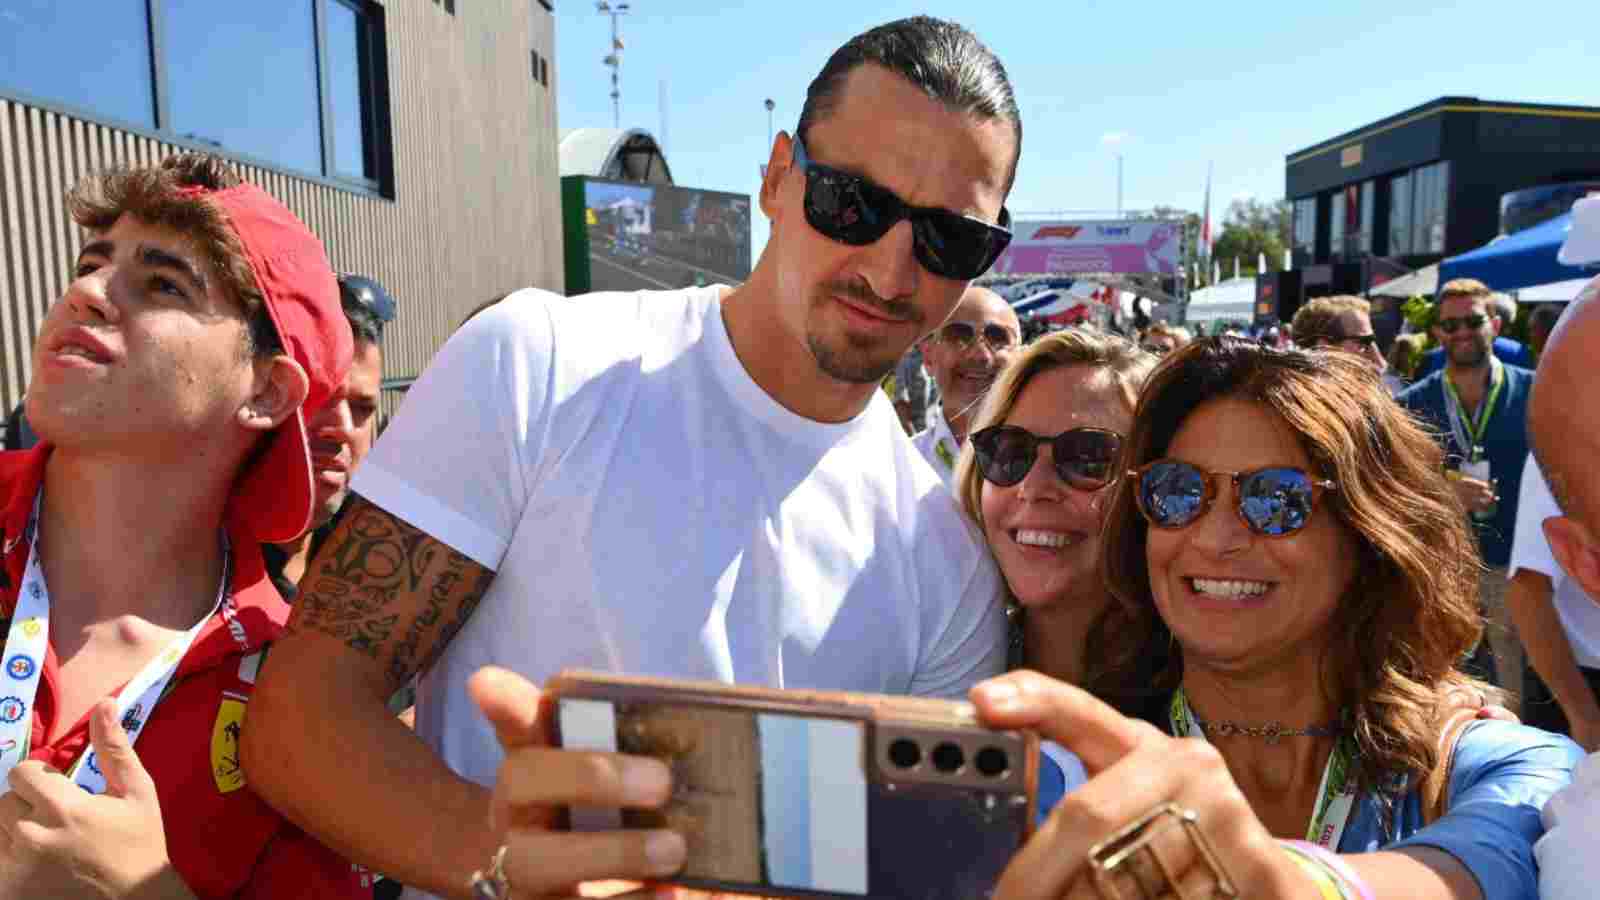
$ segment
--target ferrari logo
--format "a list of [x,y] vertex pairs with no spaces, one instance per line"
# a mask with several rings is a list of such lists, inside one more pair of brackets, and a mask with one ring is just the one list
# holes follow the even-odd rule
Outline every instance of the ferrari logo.
[[229,697],[223,697],[214,725],[211,741],[211,763],[215,782],[220,793],[229,793],[243,788],[246,783],[245,776],[239,763],[240,734],[247,707],[243,701]]

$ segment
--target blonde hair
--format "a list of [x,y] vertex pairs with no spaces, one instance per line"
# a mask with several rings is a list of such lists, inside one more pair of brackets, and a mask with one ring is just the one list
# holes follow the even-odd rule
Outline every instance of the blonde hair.
[[[1059,368],[1083,366],[1105,371],[1119,390],[1130,412],[1135,408],[1139,390],[1158,360],[1124,338],[1084,329],[1073,328],[1049,334],[1035,340],[1001,372],[989,390],[969,430],[969,435],[1007,420],[1026,386],[1039,374]],[[959,499],[973,521],[982,526],[981,505],[982,477],[977,468],[969,439],[964,446],[956,467],[954,479]]]
[[1366,299],[1351,295],[1335,295],[1316,298],[1301,306],[1293,318],[1291,325],[1291,336],[1297,345],[1308,348],[1313,347],[1320,341],[1334,341],[1344,336],[1339,331],[1339,318],[1348,313],[1357,313],[1371,318],[1371,304]]
[[1153,336],[1165,336],[1174,338],[1179,349],[1193,340],[1193,336],[1187,328],[1158,321],[1150,326],[1146,331],[1144,337],[1147,339]]
[[1476,279],[1466,278],[1458,278],[1450,281],[1441,286],[1438,293],[1438,303],[1441,304],[1450,298],[1458,296],[1484,299],[1486,306],[1490,306],[1490,312],[1498,316],[1498,312],[1493,309],[1493,291],[1484,283]]

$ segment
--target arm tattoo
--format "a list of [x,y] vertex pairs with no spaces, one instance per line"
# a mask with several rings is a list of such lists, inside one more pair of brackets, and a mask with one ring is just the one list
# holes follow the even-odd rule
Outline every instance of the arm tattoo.
[[348,647],[381,663],[391,689],[398,689],[435,660],[470,617],[493,578],[493,572],[360,497],[351,496],[352,508],[309,566],[287,628],[292,631],[318,631],[338,639]]

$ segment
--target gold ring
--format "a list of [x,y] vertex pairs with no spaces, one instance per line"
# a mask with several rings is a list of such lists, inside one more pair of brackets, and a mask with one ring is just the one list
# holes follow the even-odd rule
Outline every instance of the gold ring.
[[[1157,851],[1154,842],[1158,836],[1174,827],[1181,828],[1214,880],[1212,900],[1236,900],[1239,896],[1236,884],[1226,871],[1207,838],[1199,828],[1197,813],[1171,802],[1158,805],[1091,848],[1088,853],[1088,862],[1098,892],[1108,900],[1145,900],[1159,896],[1164,889],[1180,900],[1191,900],[1180,885],[1179,874],[1171,871],[1166,861]],[[1166,884],[1155,886],[1155,893],[1151,893],[1137,867],[1129,863],[1141,854],[1153,861]],[[1140,892],[1139,898],[1125,895],[1116,883],[1116,874],[1125,874],[1133,879]]]
[[511,887],[504,871],[504,861],[507,851],[506,845],[502,844],[495,853],[487,872],[479,871],[473,872],[471,878],[471,889],[475,900],[509,900]]

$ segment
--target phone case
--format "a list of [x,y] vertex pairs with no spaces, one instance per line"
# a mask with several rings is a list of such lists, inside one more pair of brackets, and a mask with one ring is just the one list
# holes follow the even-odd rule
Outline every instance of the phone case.
[[652,755],[668,763],[674,775],[674,794],[664,808],[652,810],[569,810],[572,828],[671,827],[685,836],[689,861],[672,883],[704,890],[773,896],[824,896],[966,900],[989,896],[1003,868],[1032,831],[1038,772],[1038,737],[1028,732],[996,732],[978,725],[972,706],[964,702],[899,696],[741,687],[717,683],[567,671],[545,686],[555,701],[557,741],[563,747]]

